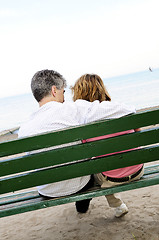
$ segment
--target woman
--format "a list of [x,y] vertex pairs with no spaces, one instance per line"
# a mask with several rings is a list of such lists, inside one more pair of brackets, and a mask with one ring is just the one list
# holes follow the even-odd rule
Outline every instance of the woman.
[[[111,97],[106,89],[102,80],[98,75],[94,74],[85,74],[80,77],[72,88],[73,96],[73,100],[76,101],[77,99],[81,99],[86,100],[92,102],[96,100],[101,101],[99,102],[106,101],[111,101]],[[94,175],[95,181],[103,187],[110,187],[121,184],[139,179],[140,179],[144,172],[143,164],[139,164],[139,165],[132,166],[109,171],[107,171],[97,174]],[[106,196],[106,197],[110,207],[115,207],[115,215],[116,217],[120,217],[127,213],[128,209],[126,205],[121,199],[119,195],[120,194],[113,194]],[[111,134],[103,136],[85,140],[83,140],[83,143],[85,143],[102,139],[113,137],[119,135],[121,135],[131,133],[135,131],[139,131],[139,129],[134,129],[136,130],[132,130],[124,131],[119,133]],[[101,157],[109,155],[113,155],[114,153],[110,154],[108,154],[100,156]],[[123,151],[121,152],[124,152],[132,150],[132,149]]]

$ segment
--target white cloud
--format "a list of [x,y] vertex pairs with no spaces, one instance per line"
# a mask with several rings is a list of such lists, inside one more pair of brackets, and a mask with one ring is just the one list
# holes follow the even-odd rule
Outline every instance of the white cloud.
[[5,8],[7,9],[0,9],[0,18],[4,18],[13,17],[17,16],[17,12],[15,10],[11,9],[7,8],[9,9]]
[[[154,67],[158,67],[159,46],[158,44],[159,40],[158,27],[159,18],[158,11],[159,2],[154,0],[150,1],[144,1],[129,1],[115,7],[106,8],[106,5],[99,7],[96,12],[95,9],[87,12],[85,8],[84,13],[73,18],[63,15],[58,16],[57,14],[47,17],[46,11],[46,17],[40,18],[36,15],[31,18],[26,18],[27,14],[16,24],[1,28],[0,50],[1,80],[0,97],[6,94],[11,95],[22,93],[26,91],[30,91],[30,80],[33,74],[38,70],[45,68],[55,69],[64,75],[70,85],[82,74],[88,72],[93,72],[105,77],[123,74],[143,70],[150,66]],[[19,14],[11,10],[5,13],[0,12],[0,16]]]

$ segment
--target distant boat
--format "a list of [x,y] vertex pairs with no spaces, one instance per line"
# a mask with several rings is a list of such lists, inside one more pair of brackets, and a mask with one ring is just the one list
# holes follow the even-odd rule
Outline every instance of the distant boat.
[[149,66],[149,71],[152,72],[151,66],[150,68]]

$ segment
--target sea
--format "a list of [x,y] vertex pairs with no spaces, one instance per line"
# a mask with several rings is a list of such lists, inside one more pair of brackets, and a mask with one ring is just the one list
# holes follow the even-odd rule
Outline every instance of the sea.
[[[135,106],[137,110],[140,109],[152,107],[159,105],[159,68],[134,73],[108,78],[104,78],[103,80],[106,87],[113,101],[123,102],[124,103]],[[31,93],[1,98],[0,99],[0,132],[4,131],[9,129],[18,127],[29,118],[30,114],[38,109],[38,105]],[[65,93],[65,101],[72,101],[71,91],[68,86]]]

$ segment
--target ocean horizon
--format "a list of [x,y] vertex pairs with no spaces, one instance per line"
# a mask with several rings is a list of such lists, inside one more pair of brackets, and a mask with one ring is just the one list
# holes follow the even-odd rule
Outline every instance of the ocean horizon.
[[[129,105],[133,105],[137,109],[147,108],[157,106],[159,105],[159,68],[152,70],[152,72],[148,70],[146,71],[139,72],[108,78],[103,78],[104,83],[110,95],[111,95],[112,101],[122,102]],[[0,117],[1,115],[0,124],[0,131],[2,131],[16,127],[18,127],[29,118],[30,114],[36,110],[39,107],[37,102],[33,97],[31,91],[30,93],[14,96],[0,98]],[[71,91],[68,86],[65,93],[65,101],[72,101]]]

